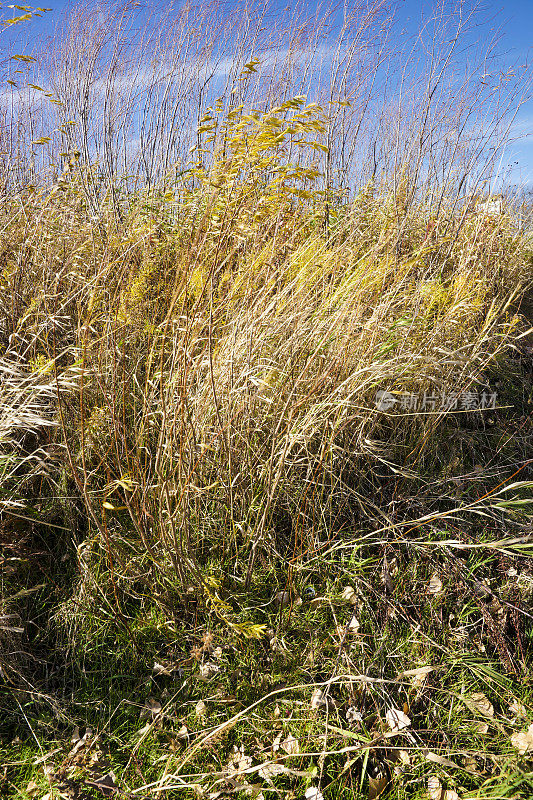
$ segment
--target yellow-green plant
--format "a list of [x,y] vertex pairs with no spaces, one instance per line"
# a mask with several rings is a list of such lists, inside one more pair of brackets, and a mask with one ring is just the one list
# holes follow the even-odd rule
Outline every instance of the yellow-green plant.
[[198,131],[199,143],[194,149],[197,160],[189,174],[200,188],[206,222],[212,238],[230,231],[237,240],[245,241],[258,235],[265,237],[280,219],[291,213],[301,214],[302,208],[312,206],[324,195],[315,185],[319,172],[316,162],[306,156],[310,153],[328,150],[322,141],[325,130],[325,111],[315,103],[306,104],[305,96],[297,96],[263,113],[257,110],[245,111],[242,105],[224,112],[220,102],[209,109],[202,119]]

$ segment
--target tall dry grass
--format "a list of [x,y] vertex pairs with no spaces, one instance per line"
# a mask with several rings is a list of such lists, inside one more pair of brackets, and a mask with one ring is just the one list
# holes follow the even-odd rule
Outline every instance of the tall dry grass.
[[[354,7],[332,41],[328,19],[274,18],[267,7],[240,8],[230,15],[214,4],[140,20],[133,5],[74,11],[27,75],[48,86],[53,103],[45,105],[40,93],[17,90],[3,131],[13,162],[3,171],[1,280],[2,338],[6,375],[19,376],[15,395],[6,376],[2,388],[11,440],[2,443],[10,459],[15,427],[22,437],[15,484],[5,483],[6,530],[19,513],[12,505],[58,499],[61,514],[81,516],[64,543],[77,557],[72,593],[56,611],[74,640],[91,614],[102,613],[131,633],[133,607],[140,614],[154,602],[170,617],[193,590],[228,625],[243,635],[257,636],[261,630],[235,619],[221,592],[225,585],[251,590],[257,575],[287,573],[317,563],[325,550],[354,545],[376,530],[376,544],[393,540],[429,512],[424,482],[440,482],[440,502],[453,509],[454,487],[449,465],[457,455],[461,418],[450,413],[385,415],[375,407],[377,390],[441,395],[485,386],[522,328],[515,308],[530,276],[530,256],[510,213],[494,218],[479,211],[477,191],[492,173],[521,90],[509,72],[488,81],[494,44],[462,76],[455,58],[476,17],[461,4],[455,14],[443,3],[422,32],[433,44],[422,65],[415,47],[397,72],[394,40],[375,36],[393,28],[383,2]],[[31,126],[19,124],[31,107]],[[54,125],[50,140],[34,145]]]

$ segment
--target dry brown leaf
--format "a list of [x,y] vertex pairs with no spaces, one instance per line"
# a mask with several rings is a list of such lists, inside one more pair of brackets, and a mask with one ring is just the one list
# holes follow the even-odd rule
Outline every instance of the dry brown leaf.
[[142,728],[138,730],[136,735],[140,737],[144,737],[147,733],[149,733],[152,728],[152,722],[148,721]]
[[92,781],[88,781],[88,785],[98,789],[103,795],[108,797],[113,795],[117,790],[114,773],[111,771],[101,776],[96,776]]
[[316,709],[327,706],[327,699],[323,691],[317,688],[313,693],[310,702],[311,708]]
[[282,609],[289,605],[291,601],[291,597],[290,592],[286,591],[282,591],[277,593],[273,598],[274,606],[279,609]]
[[306,800],[324,800],[323,794],[318,788],[314,787],[310,787],[305,791],[305,796]]
[[203,664],[200,664],[199,669],[200,676],[199,676],[201,680],[207,680],[211,677],[216,674],[220,671],[220,667],[216,664],[208,661]]
[[161,704],[153,698],[149,698],[146,702],[145,706],[140,710],[139,718],[142,720],[153,719],[161,712],[162,708]]
[[386,722],[391,731],[398,732],[411,726],[411,719],[401,710],[396,708],[392,708],[387,711],[385,716]]
[[392,593],[394,589],[394,584],[391,573],[385,564],[383,567],[381,576],[383,585],[384,585],[385,589],[388,593]]
[[522,731],[512,734],[511,739],[512,745],[518,750],[521,755],[523,755],[529,752],[533,752],[533,724],[529,726],[528,731]]
[[424,755],[427,761],[441,765],[446,767],[455,769],[459,769],[459,765],[449,759],[434,753],[431,751],[425,751]]
[[337,625],[335,629],[337,638],[341,641],[345,640],[348,635],[352,635],[356,634],[359,629],[360,625],[354,614],[351,618],[347,625]]
[[431,577],[428,588],[428,592],[433,595],[436,595],[441,593],[443,589],[443,585],[437,573],[434,573]]
[[435,669],[431,666],[424,666],[401,672],[398,677],[400,678],[415,677],[424,677]]
[[394,765],[394,771],[395,775],[399,775],[403,773],[404,768],[410,765],[411,759],[408,751],[398,748],[391,748],[386,751],[387,760]]
[[345,716],[348,723],[359,723],[363,721],[363,716],[361,712],[354,706],[349,706],[346,712]]
[[83,753],[81,752],[89,743],[92,736],[92,729],[88,728],[85,731],[84,735],[80,737],[79,727],[75,726],[71,737],[71,741],[74,745],[68,754],[69,760],[78,760],[83,757]]
[[286,769],[283,764],[277,763],[266,763],[258,770],[258,774],[263,778],[268,781],[272,778],[284,773]]
[[342,599],[355,605],[357,602],[357,596],[355,591],[352,586],[346,586],[341,594]]
[[470,755],[465,757],[464,762],[464,767],[468,772],[477,773],[477,762],[473,756]]
[[207,707],[204,701],[203,700],[199,700],[196,704],[195,706],[195,710],[196,714],[200,717],[202,717],[206,716],[207,712]]
[[290,755],[294,754],[298,754],[300,751],[299,740],[292,736],[290,734],[280,745],[283,750]]
[[27,784],[26,791],[27,795],[31,798],[32,797],[38,792],[39,788],[36,782],[32,780]]
[[252,758],[245,754],[243,744],[239,749],[234,745],[232,756],[227,768],[230,777],[239,777],[248,769],[252,766]]
[[179,670],[179,666],[168,663],[160,663],[156,661],[153,667],[153,675],[163,675],[168,676],[172,675],[175,671]]
[[430,776],[427,781],[427,793],[430,799],[431,800],[442,800],[443,792],[441,784],[439,778],[435,776]]
[[353,615],[350,620],[348,624],[348,630],[353,633],[355,633],[359,630],[360,626],[360,624],[355,615]]
[[494,708],[484,693],[481,692],[471,693],[470,698],[464,698],[469,708],[479,711],[482,714],[488,717],[494,717]]
[[478,733],[483,735],[488,733],[489,728],[486,722],[479,722],[475,724],[475,731]]
[[369,775],[368,782],[368,800],[374,800],[379,797],[384,793],[388,786],[389,782],[387,777],[384,773],[378,777],[374,778]]

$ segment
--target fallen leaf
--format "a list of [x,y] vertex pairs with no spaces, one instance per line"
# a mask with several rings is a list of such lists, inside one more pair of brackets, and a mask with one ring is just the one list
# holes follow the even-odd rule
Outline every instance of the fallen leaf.
[[363,716],[361,712],[354,706],[349,706],[346,712],[345,716],[348,723],[359,723],[363,721]]
[[360,626],[360,624],[355,615],[353,615],[350,620],[348,624],[348,630],[353,633],[355,633],[359,630]]
[[488,733],[489,728],[486,722],[479,722],[475,724],[475,731],[478,733],[483,735]]
[[36,782],[32,780],[27,784],[26,791],[26,792],[29,797],[32,797],[36,794],[38,790],[38,786]]
[[368,800],[374,800],[382,795],[386,789],[389,782],[386,774],[382,774],[377,777],[369,776],[368,781]]
[[400,775],[403,771],[405,767],[410,765],[411,761],[410,756],[408,751],[403,749],[392,747],[394,748],[387,749],[386,756],[388,762],[395,765],[394,769],[395,775]]
[[282,764],[278,763],[267,763],[258,770],[258,774],[264,779],[268,781],[272,778],[284,773],[286,768]]
[[411,726],[411,719],[402,711],[400,709],[392,708],[386,712],[385,719],[391,731],[400,731]]
[[280,745],[283,750],[290,755],[294,754],[298,754],[300,752],[299,741],[294,737],[289,735]]
[[465,697],[464,699],[466,704],[471,710],[475,710],[488,717],[494,717],[494,708],[484,693],[481,692],[471,693],[470,698]]
[[400,763],[405,766],[409,766],[411,764],[411,760],[409,752],[405,750],[401,749],[400,749],[398,754]]
[[325,695],[323,691],[317,688],[313,693],[311,699],[311,708],[316,709],[322,707],[327,706],[327,700]]
[[153,671],[153,675],[164,675],[169,676],[173,674],[176,670],[180,670],[178,666],[171,664],[165,664],[157,662],[154,662]]
[[232,777],[240,776],[248,769],[252,766],[252,758],[245,754],[243,745],[239,748],[233,746],[233,753],[228,766],[228,774]]
[[273,600],[275,607],[279,609],[283,609],[290,604],[291,600],[290,592],[286,591],[282,591],[277,593],[274,597]]
[[467,771],[477,774],[477,762],[473,756],[466,756],[464,760],[464,766]]
[[425,751],[424,754],[427,761],[441,765],[446,767],[455,769],[459,769],[458,764],[444,757],[434,753],[430,751]]
[[181,739],[182,740],[187,739],[188,735],[188,730],[186,726],[182,725],[178,732],[175,735],[177,739]]
[[203,680],[207,680],[214,675],[220,671],[220,667],[216,664],[209,661],[199,666],[200,678]]
[[270,645],[273,651],[278,652],[287,652],[290,650],[283,641],[283,639],[279,639],[274,635],[270,640]]
[[138,730],[136,735],[141,738],[145,736],[148,732],[149,733],[152,728],[152,722],[148,721],[142,728]]
[[352,586],[346,586],[341,594],[341,598],[346,601],[350,602],[350,603],[355,605],[357,602],[357,596],[355,591]]
[[442,787],[439,779],[435,776],[429,776],[427,783],[427,792],[430,800],[441,800],[443,792],[442,791]]
[[100,790],[104,796],[112,796],[117,789],[115,781],[115,776],[113,772],[108,773],[94,778],[94,780],[88,781],[88,784]]
[[428,590],[430,594],[436,595],[441,593],[443,589],[443,585],[437,573],[434,573],[431,577],[429,584]]
[[150,719],[154,718],[161,712],[162,708],[161,704],[153,698],[149,698],[146,702],[145,706],[140,710],[139,718],[142,720]]
[[195,711],[198,716],[202,717],[206,716],[207,712],[207,707],[204,701],[200,700],[196,703],[195,707]]
[[511,739],[512,744],[519,752],[522,755],[533,751],[533,724],[529,726],[528,731],[522,731],[512,734]]
[[323,794],[318,788],[314,787],[309,787],[306,791],[305,796],[306,800],[324,800]]
[[382,577],[382,582],[385,588],[388,593],[392,593],[394,588],[394,583],[392,579],[392,575],[386,566],[384,566],[382,572],[381,579]]
[[[56,748],[34,759],[32,763],[36,766],[45,762],[51,758],[52,756],[61,751],[62,748]],[[53,775],[53,767],[45,766],[44,765],[43,769],[47,775],[47,769]],[[18,744],[20,741],[17,736],[10,744]]]

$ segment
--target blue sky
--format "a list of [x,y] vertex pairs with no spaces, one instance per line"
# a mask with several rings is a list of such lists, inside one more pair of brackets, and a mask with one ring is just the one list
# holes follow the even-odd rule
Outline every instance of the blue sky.
[[[501,31],[501,42],[500,49],[506,61],[521,64],[533,64],[533,0],[508,0],[504,3],[487,0],[482,3],[481,15],[487,20],[485,30]],[[510,168],[511,182],[533,189],[533,99],[529,99],[520,107],[511,133],[513,139],[519,137],[518,141],[510,142],[502,162],[502,169]],[[414,30],[423,10],[433,7],[434,3],[421,0],[404,0],[400,13],[406,19],[409,29]]]
[[[520,64],[531,63],[533,55],[533,0],[506,0],[505,4],[491,0],[485,0],[481,5],[482,26],[471,34],[472,40],[481,43],[489,37],[500,32],[501,38],[498,48],[506,62]],[[512,129],[512,137],[518,139],[509,144],[502,162],[502,171],[509,173],[511,182],[533,189],[533,100],[527,100],[519,110]],[[27,24],[23,36],[29,45],[37,39],[44,40],[60,19],[63,11],[72,9],[77,4],[63,0],[49,0],[42,3],[51,9],[46,15]],[[397,29],[404,31],[407,36],[415,34],[419,27],[421,17],[434,9],[437,4],[434,0],[397,0]],[[313,12],[317,6],[316,0],[298,4],[307,12]],[[286,7],[284,0],[273,0],[277,9]],[[139,5],[149,8],[154,5],[148,1]],[[227,7],[232,8],[233,0],[227,0]],[[4,6],[4,15],[11,14]]]
[[[482,31],[501,32],[501,40],[500,49],[506,61],[521,64],[533,64],[533,0],[508,0],[504,3],[486,0],[481,5],[480,15],[486,20]],[[533,189],[533,98],[523,104],[517,114],[511,133],[513,139],[519,137],[518,141],[511,142],[506,150],[502,163],[502,171],[509,169],[511,182]],[[399,10],[400,17],[405,20],[407,29],[415,31],[422,14],[436,5],[430,0],[402,0]]]

